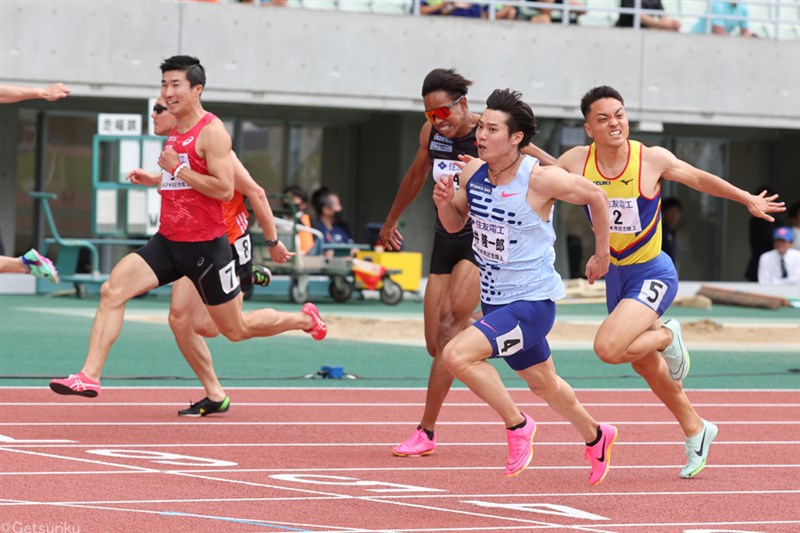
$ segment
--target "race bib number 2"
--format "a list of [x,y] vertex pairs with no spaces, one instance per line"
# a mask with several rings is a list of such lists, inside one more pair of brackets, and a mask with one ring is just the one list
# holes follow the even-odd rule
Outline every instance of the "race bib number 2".
[[641,222],[636,199],[628,198],[609,198],[608,202],[609,204],[610,228],[612,232],[625,234],[638,233],[642,231]]

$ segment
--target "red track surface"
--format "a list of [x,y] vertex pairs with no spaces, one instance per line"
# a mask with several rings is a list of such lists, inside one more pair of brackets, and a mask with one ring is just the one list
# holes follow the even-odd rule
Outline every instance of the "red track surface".
[[395,458],[388,449],[411,433],[421,414],[425,391],[300,389],[230,390],[232,405],[230,412],[201,419],[178,418],[175,411],[201,395],[195,390],[107,389],[95,400],[59,397],[45,389],[0,389],[0,533],[22,531],[101,532],[126,531],[233,532],[519,531],[676,532],[680,531],[793,532],[800,530],[800,422],[800,394],[796,391],[737,391],[693,392],[690,396],[702,416],[718,423],[721,431],[712,448],[708,467],[694,480],[677,477],[684,460],[682,431],[649,391],[579,391],[579,397],[596,419],[616,423],[621,433],[613,452],[613,469],[600,487],[587,486],[588,467],[576,432],[527,391],[513,391],[516,401],[539,422],[532,465],[521,475],[508,479],[501,476],[507,454],[503,427],[494,413],[467,390],[452,391],[437,427],[437,453],[425,458]]

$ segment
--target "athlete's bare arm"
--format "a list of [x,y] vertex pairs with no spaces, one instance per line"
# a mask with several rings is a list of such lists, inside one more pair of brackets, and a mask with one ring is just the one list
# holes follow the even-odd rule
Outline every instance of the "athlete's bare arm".
[[560,156],[555,163],[555,165],[573,174],[582,174],[588,153],[589,149],[589,146],[578,146],[569,150]]
[[384,247],[390,250],[400,250],[404,238],[397,228],[398,219],[421,191],[432,166],[429,158],[428,145],[431,125],[426,122],[420,130],[419,147],[415,158],[402,180],[390,211],[380,231],[379,237]]
[[[231,153],[234,170],[234,188],[248,199],[255,215],[261,226],[265,240],[277,240],[278,236],[273,214],[265,190],[255,181],[233,151]],[[288,251],[283,243],[279,241],[276,246],[268,248],[273,262],[284,263],[296,254]]]
[[466,224],[469,214],[469,207],[466,194],[466,185],[473,176],[475,172],[484,162],[474,157],[466,165],[460,174],[460,187],[456,192],[454,184],[454,175],[449,175],[440,179],[434,187],[433,199],[443,226],[448,232],[453,233],[460,231]]
[[521,150],[524,154],[529,155],[538,159],[542,165],[547,166],[556,164],[556,158],[544,150],[532,143],[528,143],[530,144]]
[[[179,177],[197,191],[211,198],[228,201],[232,198],[234,190],[233,179],[233,160],[231,156],[231,139],[220,119],[215,118],[205,127],[201,131],[198,137],[196,147],[197,154],[205,160],[207,165],[209,174],[202,174],[185,166],[179,173]],[[168,147],[161,154],[158,163],[161,168],[170,173],[181,163],[174,149]]]
[[660,147],[643,147],[643,187],[651,188],[651,180],[660,178],[666,180],[681,183],[698,191],[737,202],[745,206],[753,216],[774,222],[774,218],[768,214],[782,212],[786,210],[784,202],[776,202],[777,194],[767,197],[765,191],[758,195],[754,195],[735,186],[721,178],[697,168],[679,159],[667,149]]
[[49,101],[54,101],[65,97],[69,95],[71,91],[67,86],[61,83],[55,83],[45,88],[33,88],[8,85],[0,85],[0,103],[6,104],[11,103],[34,99],[43,99]]
[[592,218],[593,229],[595,236],[595,253],[587,262],[585,274],[590,284],[605,275],[609,269],[610,255],[610,222],[607,195],[602,189],[580,175],[568,172],[558,167],[534,167],[529,184],[529,201],[536,212],[544,221],[549,217],[553,199],[579,205],[588,205]]
[[148,186],[156,186],[160,184],[163,176],[159,173],[152,173],[140,168],[136,168],[129,172],[126,177],[132,184]]

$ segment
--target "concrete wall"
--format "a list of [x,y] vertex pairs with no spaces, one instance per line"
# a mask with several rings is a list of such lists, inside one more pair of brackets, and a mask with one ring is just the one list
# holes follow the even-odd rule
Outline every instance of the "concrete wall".
[[800,69],[800,49],[795,42],[741,39],[608,28],[537,26],[511,21],[488,21],[441,17],[386,16],[356,13],[260,8],[247,4],[57,1],[2,1],[0,5],[0,77],[6,83],[39,84],[58,79],[71,84],[77,96],[147,97],[160,77],[157,68],[163,58],[180,52],[200,57],[208,71],[207,101],[246,101],[251,103],[419,111],[419,81],[435,66],[454,66],[477,81],[471,95],[481,100],[495,87],[511,87],[521,90],[540,116],[577,117],[577,102],[584,91],[595,84],[609,84],[620,88],[632,118],[672,122],[800,128]]
[[[729,180],[744,188],[778,180],[787,202],[800,198],[800,150],[800,47],[798,43],[606,28],[547,26],[515,22],[272,9],[240,4],[212,4],[185,2],[0,1],[0,83],[41,86],[57,80],[70,84],[74,96],[58,103],[26,102],[26,108],[143,113],[143,101],[155,95],[160,79],[159,64],[165,57],[180,53],[200,57],[209,74],[204,99],[208,108],[222,115],[319,122],[355,127],[350,138],[323,147],[328,164],[325,182],[340,191],[357,234],[365,222],[383,221],[399,184],[418,147],[418,132],[422,123],[420,85],[430,68],[451,65],[476,82],[469,94],[473,110],[480,110],[484,99],[496,86],[520,89],[539,117],[579,119],[578,99],[591,85],[610,84],[622,91],[632,121],[663,121],[671,135],[710,135],[729,140],[732,131],[746,131],[746,137],[732,145]],[[14,195],[16,163],[15,145],[17,105],[0,108],[0,228],[8,249],[13,247]],[[433,216],[429,183],[402,218],[407,249],[429,253]],[[740,205],[729,210],[723,279],[740,279],[746,257],[746,218]]]

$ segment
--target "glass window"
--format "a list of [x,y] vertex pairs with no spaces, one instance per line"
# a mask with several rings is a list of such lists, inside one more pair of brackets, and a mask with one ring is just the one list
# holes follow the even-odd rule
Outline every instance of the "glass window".
[[271,194],[282,191],[284,184],[284,157],[285,135],[286,127],[280,124],[251,121],[243,121],[238,153],[240,159],[253,178],[257,182]]
[[[46,132],[42,190],[57,194],[59,199],[50,203],[59,232],[65,237],[85,237],[90,235],[92,199],[91,166],[92,137],[96,130],[96,116],[92,114],[48,114],[46,118]],[[17,168],[16,239],[18,243],[31,243],[33,236],[33,200],[27,193],[35,189],[35,143],[41,141],[37,138],[36,125],[36,111],[22,110],[19,115],[19,139]],[[44,231],[49,236],[49,229]]]

